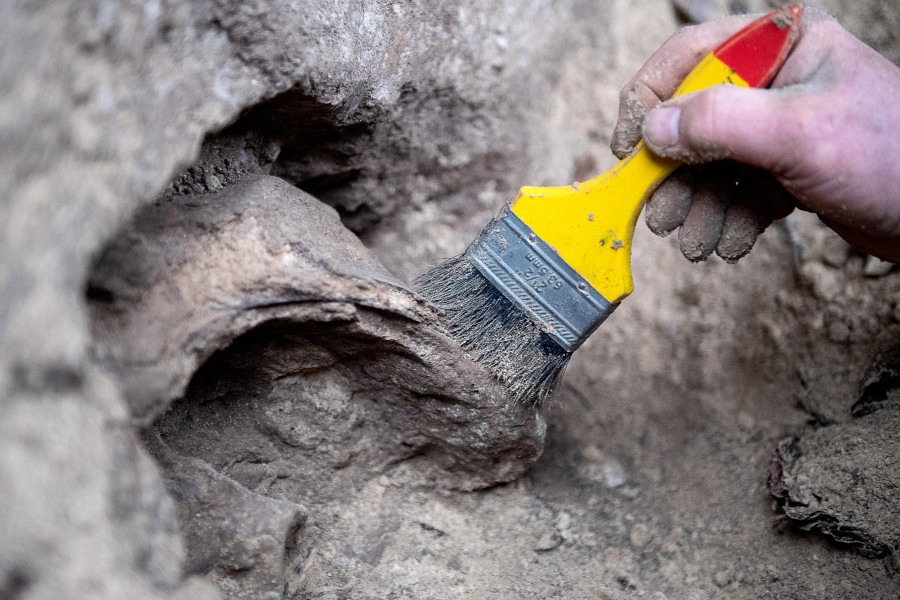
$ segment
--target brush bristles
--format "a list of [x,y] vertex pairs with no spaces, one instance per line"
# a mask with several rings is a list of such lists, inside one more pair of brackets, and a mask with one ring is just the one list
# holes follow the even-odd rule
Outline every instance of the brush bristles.
[[412,286],[443,312],[451,335],[469,354],[472,358],[490,370],[517,402],[538,404],[551,397],[557,388],[571,355],[563,349],[520,310],[501,294],[463,255],[450,259],[415,280]]

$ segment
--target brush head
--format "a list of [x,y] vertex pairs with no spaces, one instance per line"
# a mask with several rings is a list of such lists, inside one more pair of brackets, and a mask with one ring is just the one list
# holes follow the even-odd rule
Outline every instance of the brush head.
[[472,358],[490,370],[516,401],[527,404],[537,405],[553,396],[571,356],[571,352],[565,350],[508,299],[474,267],[466,254],[447,261],[413,281],[413,287],[444,313],[450,335],[467,351]]

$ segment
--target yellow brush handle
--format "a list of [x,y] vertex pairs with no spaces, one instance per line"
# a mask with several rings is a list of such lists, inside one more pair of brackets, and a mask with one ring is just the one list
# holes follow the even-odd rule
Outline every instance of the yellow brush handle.
[[[675,170],[680,163],[653,155],[640,141],[632,154],[609,171],[587,182],[561,187],[523,187],[510,209],[545,242],[551,246],[567,264],[582,276],[611,303],[618,303],[634,289],[630,266],[631,245],[636,221],[647,199],[660,182]],[[750,87],[733,70],[711,53],[684,80],[674,95],[682,95],[724,83]]]

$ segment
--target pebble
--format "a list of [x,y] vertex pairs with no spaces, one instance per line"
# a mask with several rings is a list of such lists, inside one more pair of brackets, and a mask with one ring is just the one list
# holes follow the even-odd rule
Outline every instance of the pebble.
[[601,470],[604,482],[608,488],[615,488],[619,487],[625,483],[626,479],[624,470],[619,462],[615,460],[611,460],[601,465]]
[[722,11],[719,3],[714,0],[673,0],[674,6],[690,21],[694,23],[701,23],[721,15]]
[[720,570],[713,575],[713,581],[717,587],[722,588],[726,587],[732,582],[732,578],[731,574],[724,570]]
[[548,532],[541,536],[535,544],[533,548],[535,551],[544,552],[552,550],[561,545],[563,539],[558,531],[551,531],[553,532]]
[[868,277],[882,277],[890,273],[893,269],[895,265],[892,263],[885,261],[873,256],[868,256],[863,271],[864,275]]
[[823,244],[821,249],[822,259],[827,265],[837,268],[842,268],[848,263],[852,249],[850,245],[839,238]]
[[640,488],[633,486],[626,486],[621,488],[621,494],[625,497],[632,500],[636,498],[640,495]]
[[649,542],[652,536],[649,527],[638,522],[631,530],[629,534],[629,539],[632,546],[637,549],[645,547]]
[[813,292],[819,299],[830,302],[835,300],[844,292],[846,284],[840,272],[835,271],[820,263],[806,263],[800,270],[801,277],[813,287]]

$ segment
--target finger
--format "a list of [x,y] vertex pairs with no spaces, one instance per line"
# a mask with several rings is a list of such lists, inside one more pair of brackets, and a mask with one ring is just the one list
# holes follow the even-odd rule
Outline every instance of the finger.
[[722,232],[716,248],[716,253],[728,263],[734,263],[750,252],[757,238],[772,221],[763,212],[755,209],[750,198],[736,200],[726,211]]
[[706,260],[716,248],[722,233],[725,219],[725,210],[734,190],[734,178],[726,168],[725,171],[716,173],[714,177],[703,182],[697,187],[690,210],[679,231],[679,246],[682,253],[689,261],[696,262]]
[[680,83],[700,60],[748,22],[752,21],[753,17],[740,16],[726,18],[697,26],[683,28],[667,40],[646,62],[630,81],[625,85],[620,94],[618,120],[613,133],[611,148],[616,157],[623,158],[629,154],[641,137],[641,124],[647,112],[661,102],[671,97]]
[[789,89],[777,90],[746,89],[730,85],[722,85],[671,100],[648,115],[644,125],[644,141],[652,151],[662,156],[696,164],[727,158],[779,173],[790,169],[792,156],[796,163],[797,141],[805,139],[804,127],[809,125],[804,113],[792,106],[792,99],[798,95]]
[[655,234],[662,237],[666,236],[680,226],[684,221],[691,207],[694,189],[693,173],[689,167],[683,166],[659,185],[648,202],[645,217],[648,228]]
[[737,187],[734,199],[726,210],[722,233],[716,248],[716,254],[729,263],[735,262],[750,252],[760,234],[775,220],[785,216],[793,209],[789,193],[767,173],[756,170],[741,178],[741,184]]

